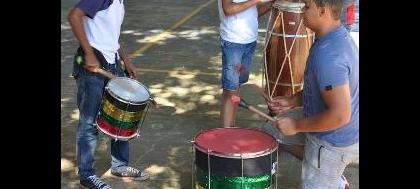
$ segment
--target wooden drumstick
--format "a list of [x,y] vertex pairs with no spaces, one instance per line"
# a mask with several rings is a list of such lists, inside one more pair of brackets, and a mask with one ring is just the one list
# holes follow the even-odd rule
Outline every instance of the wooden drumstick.
[[277,121],[272,117],[264,113],[250,105],[241,98],[237,96],[232,96],[231,99],[234,104],[238,104],[238,99],[239,101],[239,106],[247,109],[252,111],[257,114],[273,122]]
[[98,67],[99,68],[96,68],[94,72],[98,73],[104,76],[110,78],[108,79],[112,79],[116,78],[116,76],[109,72],[104,70],[103,69]]

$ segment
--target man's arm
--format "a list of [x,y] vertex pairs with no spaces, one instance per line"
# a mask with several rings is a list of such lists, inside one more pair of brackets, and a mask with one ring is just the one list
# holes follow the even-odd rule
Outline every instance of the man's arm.
[[333,130],[339,128],[343,126],[349,122],[351,117],[351,100],[350,93],[349,84],[345,84],[329,90],[323,90],[321,93],[323,99],[326,107],[325,111],[313,117],[296,121],[296,132],[323,132]]
[[73,32],[76,38],[80,44],[85,54],[85,63],[84,67],[90,71],[95,71],[96,68],[100,66],[96,58],[92,48],[89,43],[86,36],[85,31],[83,20],[84,16],[86,16],[85,12],[84,12],[80,9],[76,7],[71,10],[68,16],[68,20],[71,26]]
[[270,10],[271,10],[272,2],[265,2],[267,3],[262,3],[257,5],[258,11],[258,17],[259,17],[265,14]]
[[127,54],[126,55],[125,51],[121,45],[120,43],[120,48],[118,49],[118,53],[121,58],[122,59],[124,63],[126,63],[130,62],[130,61]]
[[222,0],[222,6],[225,16],[231,16],[243,11],[259,3],[260,2],[264,2],[268,0],[249,0],[245,2],[239,3],[233,3],[233,1],[231,0]]
[[125,51],[121,45],[120,43],[120,48],[118,50],[119,55],[123,61],[124,62],[124,66],[126,70],[131,78],[137,79],[137,74],[136,67],[133,65],[125,52]]

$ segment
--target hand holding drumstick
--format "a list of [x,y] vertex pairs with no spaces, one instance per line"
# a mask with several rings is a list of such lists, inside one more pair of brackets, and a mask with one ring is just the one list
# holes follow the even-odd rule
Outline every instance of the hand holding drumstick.
[[235,105],[239,105],[239,106],[252,111],[257,114],[273,122],[277,121],[272,117],[264,113],[250,105],[238,96],[234,95],[231,96],[231,100]]
[[231,97],[231,101],[235,104],[252,111],[257,114],[273,122],[273,126],[274,126],[278,129],[285,135],[293,135],[298,133],[296,126],[296,122],[294,119],[287,117],[282,117],[274,118],[264,113],[250,105],[238,96],[234,95],[232,96]]

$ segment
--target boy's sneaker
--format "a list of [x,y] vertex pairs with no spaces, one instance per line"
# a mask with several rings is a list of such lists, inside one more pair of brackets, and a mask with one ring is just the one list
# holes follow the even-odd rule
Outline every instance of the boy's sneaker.
[[347,180],[344,176],[345,175],[342,175],[340,181],[338,189],[350,189],[350,188],[349,184]]
[[111,169],[111,174],[120,177],[130,177],[134,180],[136,180],[141,181],[146,180],[149,178],[149,174],[145,171],[141,171],[135,168],[127,166],[123,166],[113,169]]
[[113,189],[110,186],[105,183],[99,178],[95,175],[91,175],[93,176],[89,176],[86,180],[81,180],[80,183],[81,185],[90,189]]

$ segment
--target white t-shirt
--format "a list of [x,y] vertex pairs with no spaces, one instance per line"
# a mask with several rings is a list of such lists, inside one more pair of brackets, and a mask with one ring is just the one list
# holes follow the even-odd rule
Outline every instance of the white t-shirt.
[[116,54],[120,47],[119,42],[120,31],[124,16],[124,9],[123,0],[81,0],[77,7],[81,8],[87,15],[87,17],[84,17],[84,22],[85,32],[88,40],[91,46],[99,50],[104,56],[107,62],[111,64],[115,63]]
[[[220,21],[220,35],[222,39],[234,43],[245,44],[253,42],[257,40],[258,32],[258,11],[256,5],[249,8],[241,12],[231,16],[225,16],[224,13],[221,0],[218,0],[218,5]],[[240,1],[243,2],[243,0]]]

